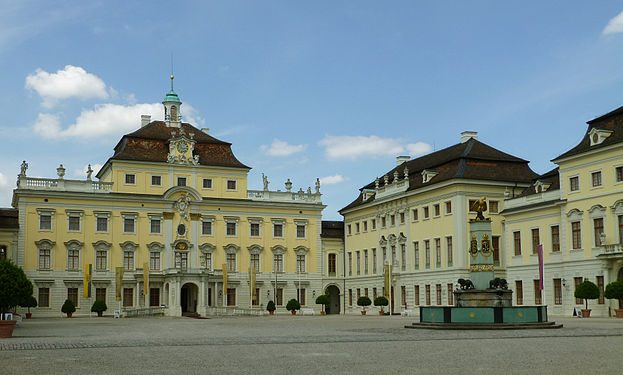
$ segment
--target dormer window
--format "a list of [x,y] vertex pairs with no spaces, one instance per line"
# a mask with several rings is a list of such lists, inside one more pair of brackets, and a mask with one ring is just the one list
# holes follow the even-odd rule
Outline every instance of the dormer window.
[[426,183],[427,183],[439,173],[438,171],[434,170],[424,169],[426,170],[423,170],[421,174],[422,174],[423,181],[421,182]]
[[541,193],[547,191],[551,185],[551,183],[550,182],[546,182],[539,180],[537,180],[534,184],[535,192],[537,193]]
[[591,146],[597,145],[600,144],[611,135],[613,131],[609,130],[593,128],[589,133],[590,145]]

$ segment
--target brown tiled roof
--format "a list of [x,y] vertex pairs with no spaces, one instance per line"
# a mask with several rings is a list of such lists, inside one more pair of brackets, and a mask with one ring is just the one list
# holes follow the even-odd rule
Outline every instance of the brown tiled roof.
[[18,218],[18,210],[9,208],[0,208],[0,229],[19,229]]
[[[465,142],[457,144],[433,153],[408,161],[392,169],[386,173],[392,182],[394,172],[397,171],[400,179],[404,178],[404,168],[408,167],[409,186],[408,191],[435,184],[452,179],[469,179],[528,183],[538,175],[530,169],[526,160],[505,153],[472,138]],[[425,184],[421,174],[424,169],[435,170],[438,174]],[[361,193],[356,199],[339,212],[363,204],[363,194]],[[361,189],[374,189],[376,183],[372,182]],[[374,196],[365,201],[370,202],[374,200]],[[382,185],[383,177],[379,177]]]
[[[576,155],[584,152],[609,146],[615,144],[623,142],[623,107],[620,107],[599,117],[587,122],[588,127],[586,132],[580,143],[571,149],[552,160],[553,161],[570,156]],[[589,133],[593,128],[613,131],[613,133],[600,144],[592,146],[590,144]]]
[[344,221],[322,221],[322,225],[321,238],[344,238]]
[[547,191],[560,190],[559,172],[559,168],[557,167],[539,176],[533,180],[531,185],[523,190],[523,192],[518,196],[525,196],[537,194],[534,185],[537,181],[541,181],[545,183],[551,183]]
[[[111,160],[128,160],[162,162],[166,162],[169,150],[168,141],[172,136],[172,132],[179,132],[179,128],[167,127],[165,121],[154,121],[132,133],[124,135],[115,148]],[[232,152],[230,143],[219,140],[206,134],[202,131],[187,123],[182,123],[182,127],[187,135],[192,133],[195,141],[194,155],[199,155],[199,164],[203,165],[240,168],[249,168],[238,160]]]

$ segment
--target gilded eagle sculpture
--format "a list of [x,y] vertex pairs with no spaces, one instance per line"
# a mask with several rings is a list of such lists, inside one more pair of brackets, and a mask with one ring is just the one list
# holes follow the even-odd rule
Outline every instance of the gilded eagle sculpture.
[[476,201],[471,205],[470,210],[473,211],[477,212],[476,219],[477,220],[485,220],[484,216],[483,215],[483,211],[487,210],[487,207],[486,198],[484,197],[477,201]]

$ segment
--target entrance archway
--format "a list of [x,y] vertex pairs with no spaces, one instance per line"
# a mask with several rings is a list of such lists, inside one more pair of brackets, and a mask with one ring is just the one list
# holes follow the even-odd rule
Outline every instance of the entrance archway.
[[182,310],[182,315],[192,315],[196,314],[197,310],[198,296],[198,286],[192,283],[187,283],[182,286],[181,291],[180,298],[180,302]]
[[330,302],[326,307],[326,314],[340,314],[340,291],[338,287],[334,285],[329,285],[326,289],[325,293],[329,296]]

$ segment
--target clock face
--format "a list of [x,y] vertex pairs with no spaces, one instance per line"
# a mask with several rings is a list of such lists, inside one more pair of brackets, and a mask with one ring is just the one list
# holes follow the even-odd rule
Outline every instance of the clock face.
[[178,142],[177,144],[177,148],[179,152],[184,153],[188,150],[188,146],[186,142]]

